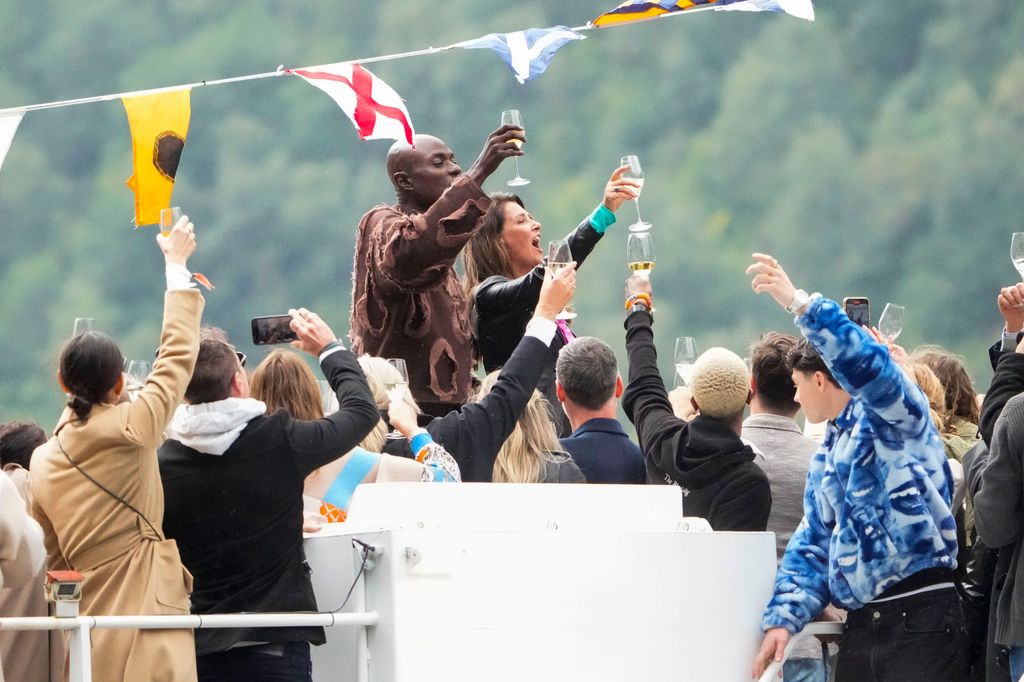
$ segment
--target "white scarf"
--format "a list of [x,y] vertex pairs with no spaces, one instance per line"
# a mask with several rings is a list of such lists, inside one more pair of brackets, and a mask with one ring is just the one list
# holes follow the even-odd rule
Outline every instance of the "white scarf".
[[230,397],[223,400],[208,403],[179,405],[166,431],[167,437],[176,440],[198,452],[214,455],[221,455],[230,447],[252,419],[266,413],[266,403],[250,398],[242,398]]

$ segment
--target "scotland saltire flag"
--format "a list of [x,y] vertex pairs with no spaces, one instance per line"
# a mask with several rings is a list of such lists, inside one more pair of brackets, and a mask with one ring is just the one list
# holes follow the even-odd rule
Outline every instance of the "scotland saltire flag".
[[600,27],[655,18],[668,13],[684,12],[690,10],[712,9],[726,11],[758,11],[783,12],[809,21],[814,21],[814,12],[811,0],[658,0],[653,2],[644,0],[630,0],[599,16],[591,22],[593,26]]
[[490,48],[503,60],[521,84],[543,73],[557,50],[569,41],[584,39],[584,36],[564,26],[557,26],[549,28],[528,30],[504,34],[493,33],[479,38],[458,43],[453,46],[468,49]]

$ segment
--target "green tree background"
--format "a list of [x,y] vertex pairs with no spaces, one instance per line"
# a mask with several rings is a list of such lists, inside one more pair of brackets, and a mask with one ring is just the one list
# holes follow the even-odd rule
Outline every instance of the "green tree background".
[[[1024,4],[921,0],[852,2],[820,1],[815,24],[775,14],[703,13],[587,33],[588,39],[562,48],[546,74],[522,87],[489,51],[461,51],[377,64],[370,68],[404,96],[418,131],[439,134],[468,166],[505,107],[522,109],[530,141],[521,168],[534,182],[521,193],[550,239],[563,235],[599,201],[604,181],[622,154],[639,153],[647,171],[643,215],[655,224],[657,333],[669,382],[674,336],[695,335],[703,348],[720,343],[740,352],[764,329],[793,330],[776,305],[751,293],[743,271],[753,250],[770,251],[786,264],[797,284],[833,297],[868,295],[876,317],[887,300],[908,306],[904,345],[939,342],[965,354],[981,391],[990,379],[985,349],[1000,329],[994,300],[999,288],[1016,280],[1007,252],[1011,232],[1020,229],[1024,188]],[[363,211],[393,198],[382,164],[388,141],[362,143],[333,101],[296,78],[283,77],[193,90],[190,131],[173,200],[195,220],[201,246],[192,264],[219,285],[207,298],[205,321],[222,327],[257,361],[264,353],[248,343],[248,318],[301,305],[320,311],[339,333],[347,332],[354,230]],[[276,1],[219,3],[43,0],[0,4],[0,107],[170,85],[443,45],[489,33],[560,24],[579,26],[616,3],[612,0],[313,3]],[[52,427],[62,402],[54,377],[56,352],[77,316],[89,316],[121,342],[128,358],[150,358],[158,341],[163,267],[151,230],[132,231],[130,134],[122,105],[116,101],[27,114],[0,174],[0,320],[0,419],[33,418]],[[621,299],[626,229],[615,227],[580,274],[577,331],[602,336],[622,352]],[[501,168],[486,189],[501,191],[512,168]],[[619,223],[632,223],[634,208],[626,205]]]

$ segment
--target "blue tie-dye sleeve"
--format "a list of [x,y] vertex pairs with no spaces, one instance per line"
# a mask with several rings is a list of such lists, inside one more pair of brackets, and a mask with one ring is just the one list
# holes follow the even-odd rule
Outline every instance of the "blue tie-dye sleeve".
[[873,339],[864,329],[849,319],[840,305],[829,299],[815,295],[804,314],[796,319],[797,326],[819,353],[835,379],[850,395],[858,398],[865,409],[901,434],[917,437],[931,425],[928,402],[922,391],[893,360],[887,348]]
[[[781,626],[794,635],[818,616],[830,600],[828,584],[829,566],[829,544],[835,522],[833,513],[824,499],[819,500],[815,491],[821,488],[813,483],[815,468],[819,473],[823,470],[824,456],[820,449],[814,458],[804,494],[804,517],[789,542],[777,574],[773,597],[765,609],[762,620],[762,631]],[[824,509],[819,509],[819,504],[825,505]]]

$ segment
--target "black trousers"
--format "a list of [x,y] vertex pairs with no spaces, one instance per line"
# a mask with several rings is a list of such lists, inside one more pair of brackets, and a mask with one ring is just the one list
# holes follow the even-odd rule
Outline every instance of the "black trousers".
[[310,646],[308,642],[289,642],[279,644],[239,647],[226,651],[197,656],[198,676],[199,682],[312,682],[312,669],[310,653]]
[[966,639],[963,614],[956,589],[948,587],[879,603],[872,603],[849,613],[841,640],[836,670],[836,682],[966,682],[970,677],[965,652]]

